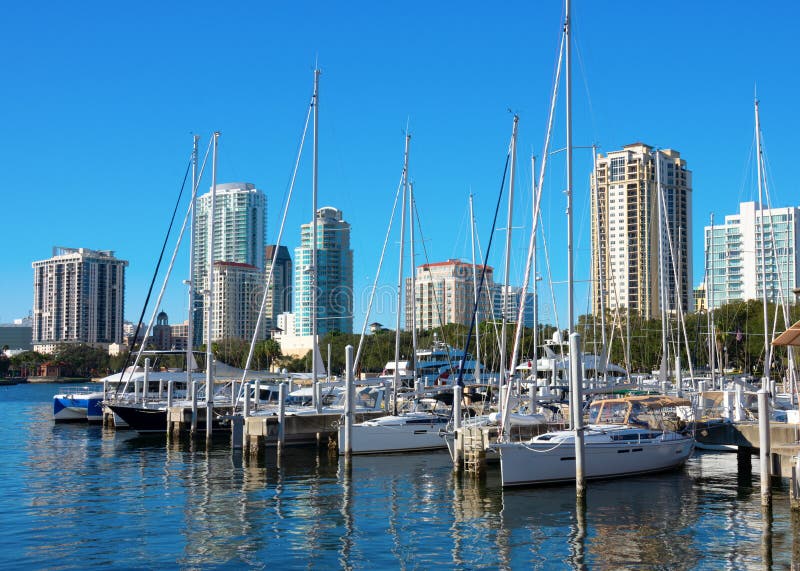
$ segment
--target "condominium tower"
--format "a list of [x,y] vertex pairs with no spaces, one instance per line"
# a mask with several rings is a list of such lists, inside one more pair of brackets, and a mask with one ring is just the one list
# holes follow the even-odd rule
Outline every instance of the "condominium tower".
[[53,247],[53,257],[32,263],[34,272],[33,337],[32,341],[34,350],[51,354],[59,343],[85,343],[96,347],[107,348],[109,344],[121,342],[124,312],[125,268],[129,262],[115,258],[113,251],[97,251],[84,248]]
[[316,218],[317,238],[317,249],[316,272],[312,267],[313,222],[301,225],[301,245],[295,249],[295,334],[302,336],[312,335],[312,292],[316,286],[317,334],[323,334],[330,331],[351,333],[353,326],[353,252],[350,248],[350,224],[345,221],[341,211],[332,207],[324,207],[317,210]]
[[292,311],[292,294],[293,286],[292,261],[287,246],[266,245],[265,250],[265,279],[268,279],[270,268],[274,268],[269,288],[269,292],[266,302],[265,313],[268,329],[278,327],[277,316],[283,313]]
[[[657,317],[663,306],[666,311],[692,311],[692,254],[691,205],[692,185],[691,174],[677,150],[656,150],[642,143],[635,143],[603,156],[599,154],[591,181],[592,277],[593,281],[592,308],[596,315],[603,308],[613,311],[626,308],[647,318]],[[656,179],[660,179],[663,198],[660,209]],[[664,213],[659,222],[659,211]],[[662,267],[665,277],[661,281]],[[659,294],[663,286],[664,294]]]
[[[250,341],[253,337],[264,292],[264,276],[263,271],[252,265],[233,262],[214,261],[214,300],[211,327],[211,337],[213,341],[235,338]],[[256,339],[260,340],[266,338],[267,323],[263,318]],[[203,312],[203,328],[207,327],[208,313]]]
[[[474,277],[480,281],[483,266],[466,263],[456,259],[452,259],[444,262],[430,263],[417,266],[415,277],[415,292],[412,296],[411,278],[406,278],[405,328],[409,330],[412,326],[413,311],[416,317],[415,321],[417,330],[430,330],[449,323],[468,325],[471,321],[475,303]],[[490,299],[494,288],[492,267],[486,266],[484,281],[477,319],[482,320],[492,315]]]
[[[792,290],[797,287],[799,267],[797,253],[800,224],[800,208],[792,207],[765,209],[760,210],[755,202],[740,203],[739,213],[725,216],[724,223],[704,227],[705,240],[706,302],[713,309],[736,300],[763,299],[765,274],[767,301],[775,302],[781,298],[793,304]],[[765,270],[762,272],[762,250]]]
[[194,344],[198,345],[205,342],[206,337],[203,326],[205,318],[203,291],[208,289],[208,272],[209,252],[213,249],[213,261],[223,261],[249,265],[263,270],[267,201],[266,196],[251,183],[227,183],[217,185],[214,217],[214,244],[210,246],[211,204],[211,191],[197,198],[193,238],[193,257],[192,278],[196,294],[194,306]]

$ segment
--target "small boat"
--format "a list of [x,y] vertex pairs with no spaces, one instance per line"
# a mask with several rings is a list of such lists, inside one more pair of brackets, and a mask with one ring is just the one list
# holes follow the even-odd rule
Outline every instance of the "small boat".
[[[684,400],[661,396],[637,396],[620,399],[602,399],[591,404],[588,423],[584,430],[585,439],[584,472],[586,479],[605,479],[653,473],[677,468],[683,465],[694,450],[695,441],[693,436],[665,429],[650,428],[653,424],[660,420],[662,424],[665,411],[674,411],[675,405],[684,404]],[[557,430],[538,435],[526,441],[496,443],[489,448],[500,454],[502,486],[515,486],[560,483],[574,481],[576,476],[575,432],[571,430]]]
[[[450,419],[449,415],[441,415],[430,412],[418,411],[380,417],[352,425],[351,442],[351,454],[369,454],[433,450],[445,448],[446,442],[439,432],[445,428]],[[339,453],[344,455],[344,424],[339,429]]]
[[104,394],[102,390],[87,386],[62,388],[60,392],[53,397],[53,420],[59,422],[102,422],[103,416],[103,404]]

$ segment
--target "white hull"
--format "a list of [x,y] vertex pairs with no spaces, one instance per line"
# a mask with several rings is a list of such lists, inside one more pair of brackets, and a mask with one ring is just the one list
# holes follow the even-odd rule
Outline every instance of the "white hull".
[[[445,439],[440,435],[440,431],[447,425],[446,419],[432,415],[420,415],[412,413],[408,415],[382,417],[374,420],[352,425],[351,442],[351,454],[367,454],[444,449],[446,445]],[[345,426],[340,425],[338,437],[340,454],[345,454]]]
[[[676,468],[684,464],[694,450],[694,439],[673,433],[659,434],[656,438],[628,439],[621,440],[599,439],[592,441],[591,435],[586,438],[584,474],[587,479],[613,478],[651,473]],[[573,439],[529,442],[496,444],[495,449],[499,451],[503,486],[516,486],[575,481],[575,450]]]

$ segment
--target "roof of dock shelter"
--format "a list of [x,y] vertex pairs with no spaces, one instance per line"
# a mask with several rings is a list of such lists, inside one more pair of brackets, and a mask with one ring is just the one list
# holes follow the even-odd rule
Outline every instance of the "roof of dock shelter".
[[792,325],[784,332],[772,341],[773,346],[800,346],[800,320]]

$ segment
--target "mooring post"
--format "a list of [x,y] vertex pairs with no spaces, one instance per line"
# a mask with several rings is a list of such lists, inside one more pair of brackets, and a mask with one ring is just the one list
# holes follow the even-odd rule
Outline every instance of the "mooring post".
[[198,392],[197,388],[198,384],[198,381],[192,380],[189,388],[191,395],[191,429],[190,431],[192,436],[196,435],[198,423]]
[[762,388],[757,391],[758,401],[759,441],[761,485],[761,497],[762,505],[769,505],[771,502],[771,488],[770,484],[771,470],[770,461],[771,457],[770,444],[769,399],[768,381],[765,377],[762,381]]
[[354,418],[355,400],[353,365],[354,356],[352,345],[347,345],[345,349],[346,355],[346,391],[344,435],[343,450],[340,450],[340,454],[344,454],[347,459],[352,455],[352,430]]
[[575,416],[572,422],[575,434],[574,438],[576,477],[576,493],[578,498],[584,498],[586,493],[585,466],[585,456],[582,408],[582,369],[581,338],[579,333],[571,333],[570,338],[570,375],[571,385],[570,390],[571,414]]
[[277,452],[279,456],[281,455],[283,444],[284,446],[285,434],[285,411],[287,388],[286,384],[282,383],[279,386],[279,404],[278,427]]

